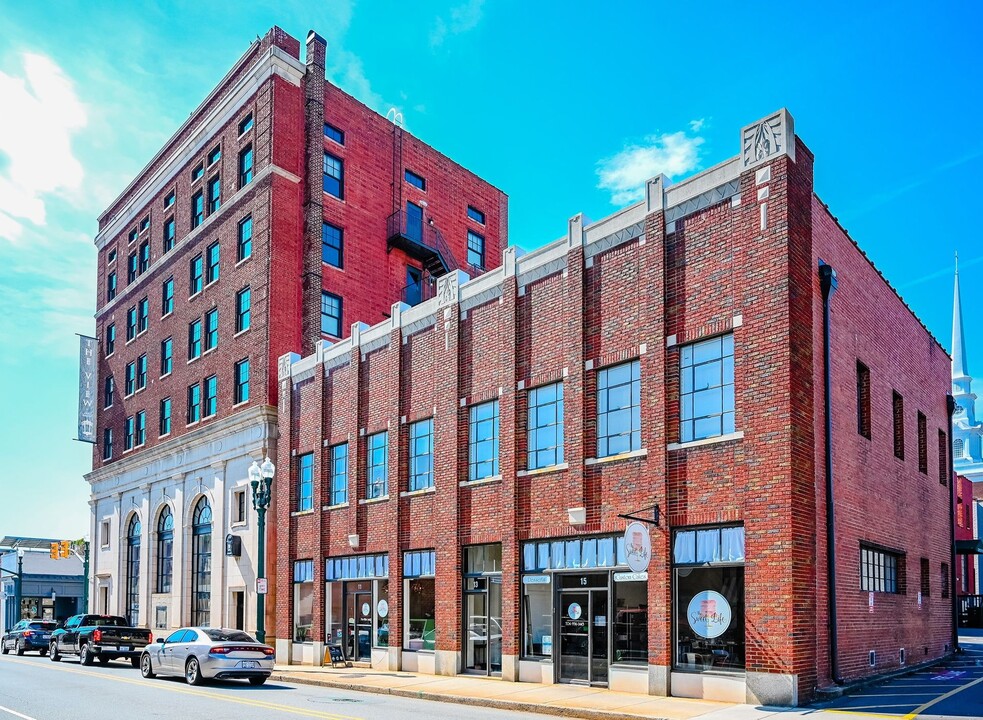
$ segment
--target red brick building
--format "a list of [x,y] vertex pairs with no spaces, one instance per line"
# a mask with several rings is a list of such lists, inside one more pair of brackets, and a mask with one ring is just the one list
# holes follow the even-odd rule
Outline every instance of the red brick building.
[[134,622],[163,629],[190,623],[256,628],[256,519],[248,489],[248,467],[266,454],[277,456],[276,359],[286,352],[340,339],[354,320],[385,320],[394,301],[421,302],[433,293],[433,279],[452,271],[476,275],[497,266],[507,239],[507,199],[504,194],[325,80],[326,42],[313,32],[307,37],[306,64],[300,60],[300,43],[277,27],[256,41],[99,219],[97,322],[100,400],[92,473],[93,608],[130,615]]
[[974,483],[966,477],[955,475],[956,483],[955,514],[954,520],[957,551],[955,571],[956,593],[958,597],[976,595],[976,583],[975,560],[981,548],[976,528],[975,518],[977,501],[974,497]]
[[[311,355],[281,357],[279,409],[284,435],[278,445],[277,651],[280,661],[321,663],[326,645],[338,645],[348,658],[391,669],[495,675],[510,681],[580,682],[640,692],[783,704],[807,701],[817,688],[940,657],[950,649],[952,610],[946,583],[950,503],[947,401],[950,358],[813,193],[813,155],[794,134],[789,113],[781,111],[741,130],[741,155],[667,188],[661,176],[648,182],[645,201],[595,223],[573,216],[567,238],[520,257],[507,248],[500,269],[473,280],[456,273],[439,280],[437,297],[412,308],[394,305],[391,318]],[[834,537],[833,572],[828,571],[826,538]],[[835,626],[830,620],[831,577],[835,580]],[[827,485],[835,509],[827,526]]]

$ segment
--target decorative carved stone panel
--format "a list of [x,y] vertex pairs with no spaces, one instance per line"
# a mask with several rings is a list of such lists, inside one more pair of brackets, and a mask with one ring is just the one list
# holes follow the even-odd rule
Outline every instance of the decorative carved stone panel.
[[742,129],[741,134],[741,160],[742,168],[746,169],[772,159],[786,153],[794,162],[794,130],[792,117],[787,110],[783,109]]

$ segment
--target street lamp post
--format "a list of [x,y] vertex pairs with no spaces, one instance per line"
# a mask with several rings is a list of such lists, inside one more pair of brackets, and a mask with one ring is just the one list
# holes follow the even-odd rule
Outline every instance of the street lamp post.
[[257,622],[256,637],[259,642],[265,643],[265,592],[259,592],[259,581],[265,579],[265,516],[271,500],[271,488],[275,471],[275,466],[267,456],[261,466],[255,460],[248,471],[252,490],[252,504],[258,515],[257,589]]
[[17,574],[15,580],[15,623],[22,619],[22,588],[23,566],[24,548],[18,548],[17,554],[18,558],[17,567]]

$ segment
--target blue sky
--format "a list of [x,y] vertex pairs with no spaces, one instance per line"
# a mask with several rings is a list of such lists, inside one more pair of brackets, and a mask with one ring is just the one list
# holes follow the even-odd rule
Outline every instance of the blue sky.
[[678,180],[737,154],[739,127],[785,105],[795,117],[797,132],[816,155],[816,191],[946,348],[950,343],[953,253],[959,250],[970,371],[983,376],[983,341],[977,309],[983,301],[983,248],[974,189],[983,175],[983,51],[978,36],[983,10],[977,3],[825,3],[813,8],[740,4],[637,2],[602,3],[457,0],[423,3],[290,0],[252,8],[241,2],[31,2],[0,0],[0,338],[0,452],[5,468],[0,534],[79,537],[88,530],[87,486],[81,475],[90,468],[90,446],[74,442],[78,347],[74,333],[93,332],[96,218],[212,88],[255,37],[276,23],[300,39],[313,27],[328,39],[328,75],[334,82],[382,113],[396,105],[410,130],[510,194],[510,240],[528,249],[563,235],[567,218],[580,211],[597,220],[633,200],[646,178],[660,171]]

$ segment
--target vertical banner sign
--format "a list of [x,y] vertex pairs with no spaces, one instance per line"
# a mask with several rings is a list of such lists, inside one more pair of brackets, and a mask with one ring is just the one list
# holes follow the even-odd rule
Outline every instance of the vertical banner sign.
[[97,382],[96,373],[97,343],[96,338],[80,335],[79,374],[78,436],[77,440],[96,444],[96,424],[95,420],[96,404],[96,386]]

